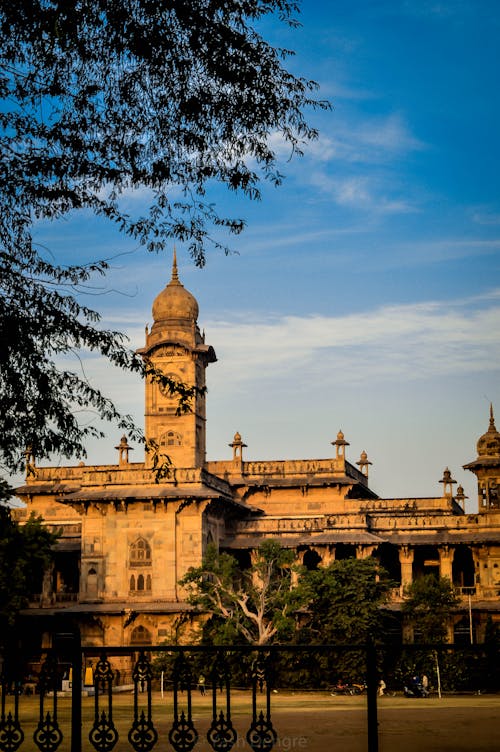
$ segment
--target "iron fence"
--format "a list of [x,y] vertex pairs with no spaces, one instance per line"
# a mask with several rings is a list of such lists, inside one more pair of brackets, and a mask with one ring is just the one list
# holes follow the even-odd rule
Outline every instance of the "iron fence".
[[[24,656],[12,649],[3,656],[1,674],[0,752],[15,752],[37,748],[42,752],[56,752],[59,748],[76,752],[91,748],[99,752],[112,752],[126,737],[129,749],[138,752],[150,752],[156,747],[167,750],[166,740],[174,752],[191,752],[202,739],[193,710],[198,693],[209,695],[210,716],[202,737],[215,752],[229,752],[244,741],[253,752],[270,752],[280,746],[273,716],[274,692],[285,687],[331,689],[340,664],[358,672],[361,682],[357,690],[366,693],[366,740],[368,752],[378,752],[378,717],[377,698],[380,678],[401,658],[402,650],[412,656],[435,655],[439,652],[455,656],[458,646],[375,646],[371,641],[364,645],[283,646],[235,646],[227,647],[146,645],[121,647],[81,647],[77,633],[56,634],[52,647],[39,655]],[[235,728],[232,711],[235,690],[244,692],[249,699],[249,716],[244,720],[244,732]],[[37,694],[38,707],[34,733],[28,732],[23,709],[25,694]],[[126,691],[132,696],[126,724],[115,724],[114,711],[119,691]],[[492,660],[484,646],[469,648],[470,655],[483,666]],[[160,684],[169,690],[170,705],[153,706],[153,693],[160,690]],[[71,718],[62,723],[60,717],[61,695],[70,697]],[[82,724],[82,696],[91,694],[92,716]]]

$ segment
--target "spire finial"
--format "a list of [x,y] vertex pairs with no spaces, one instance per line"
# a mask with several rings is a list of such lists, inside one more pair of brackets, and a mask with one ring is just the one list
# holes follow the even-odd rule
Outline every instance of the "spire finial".
[[496,429],[495,428],[494,417],[493,406],[492,402],[490,402],[490,428]]
[[176,248],[174,244],[173,255],[172,272],[171,281],[172,282],[179,282],[178,272],[177,265]]

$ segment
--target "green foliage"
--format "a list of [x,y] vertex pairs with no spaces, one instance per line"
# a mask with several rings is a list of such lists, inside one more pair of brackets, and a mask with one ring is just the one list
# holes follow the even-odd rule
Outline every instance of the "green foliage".
[[[318,134],[305,122],[304,108],[328,105],[310,98],[316,84],[291,74],[283,64],[289,53],[271,46],[256,29],[269,14],[292,26],[296,3],[285,0],[196,0],[158,3],[151,0],[120,0],[53,3],[45,0],[24,0],[0,6],[0,138],[1,142],[0,187],[2,210],[0,217],[0,383],[1,405],[0,459],[10,470],[20,470],[27,447],[40,459],[56,452],[85,457],[84,438],[102,435],[92,426],[82,426],[76,414],[84,408],[137,436],[129,416],[120,416],[111,402],[89,383],[75,356],[86,350],[106,357],[113,365],[142,373],[150,367],[126,348],[120,333],[99,329],[99,314],[79,304],[78,293],[91,290],[91,276],[104,274],[108,263],[100,261],[90,265],[61,266],[33,241],[33,222],[61,218],[78,209],[112,221],[123,232],[153,251],[161,250],[172,237],[187,243],[195,263],[203,266],[207,242],[228,250],[210,236],[213,227],[239,233],[244,220],[220,216],[205,194],[216,183],[259,199],[261,179],[281,183],[272,136],[279,135],[293,155]],[[150,200],[143,216],[131,216],[123,209],[123,193],[140,189]],[[182,385],[173,389],[186,404],[194,394]],[[73,356],[73,368],[60,367],[62,357]],[[165,458],[157,468],[165,470]]]
[[483,675],[484,687],[490,691],[497,691],[500,687],[500,628],[498,623],[494,622],[489,614],[486,626],[484,643],[486,659],[486,666]]
[[[131,417],[120,415],[113,403],[88,381],[84,371],[78,369],[79,359],[65,357],[69,353],[83,351],[98,353],[115,366],[161,382],[179,397],[179,410],[188,410],[196,390],[163,375],[126,346],[124,336],[118,332],[98,329],[99,315],[78,303],[75,297],[86,285],[93,274],[104,274],[107,267],[105,263],[61,269],[41,260],[32,248],[10,253],[0,247],[0,403],[1,424],[0,443],[0,462],[13,471],[23,470],[26,452],[40,459],[57,452],[67,457],[85,455],[85,440],[104,436],[103,432],[88,420],[89,411],[116,425],[138,441],[143,441],[142,432],[135,427]],[[145,448],[153,453],[153,468],[161,471],[165,458],[161,458],[157,447],[151,444]],[[82,413],[88,422],[80,421]]]
[[333,562],[327,566],[307,573],[304,580],[309,592],[306,623],[300,634],[300,639],[313,643],[330,643],[334,644],[349,643],[364,643],[368,637],[375,638],[381,635],[383,620],[381,607],[385,602],[392,584],[373,558],[359,559],[350,558]]
[[215,546],[209,546],[201,566],[190,569],[179,583],[187,589],[189,602],[197,608],[211,616],[204,629],[204,641],[230,645],[242,639],[248,643],[261,645],[273,642],[291,640],[295,627],[295,615],[298,608],[303,605],[306,592],[301,586],[292,586],[294,551],[281,548],[277,541],[267,540],[256,550],[254,562],[248,570],[240,570],[237,560],[230,554],[218,552]]
[[441,643],[446,641],[447,628],[452,612],[458,606],[460,601],[454,590],[453,586],[449,579],[429,574],[416,578],[406,589],[403,606],[403,612],[412,624],[418,641],[426,643]]
[[0,479],[0,634],[4,634],[15,625],[18,611],[27,604],[29,594],[39,589],[44,572],[51,560],[51,548],[57,539],[56,535],[43,526],[41,517],[36,517],[32,514],[25,524],[21,526],[11,518],[10,508],[6,505],[13,492],[4,481]]
[[[383,636],[384,621],[387,617],[383,610],[392,583],[374,559],[349,559],[332,561],[329,565],[307,573],[303,581],[307,594],[307,606],[301,620],[302,625],[295,638],[297,642],[307,644],[364,645],[368,639],[376,639]],[[312,676],[315,686],[333,686],[339,677],[348,682],[362,682],[366,674],[365,658],[367,653],[363,650],[332,651],[329,655],[319,654],[312,665],[298,665],[294,668],[297,675]]]

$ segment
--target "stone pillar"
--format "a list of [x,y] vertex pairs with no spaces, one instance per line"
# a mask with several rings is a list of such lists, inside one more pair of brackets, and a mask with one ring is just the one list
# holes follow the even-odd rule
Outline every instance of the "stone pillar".
[[325,546],[322,550],[320,555],[322,556],[322,567],[326,567],[335,560],[335,550],[333,546]]
[[51,605],[55,601],[55,597],[53,591],[54,564],[53,561],[45,571],[43,577],[42,585],[41,602],[40,606],[47,606]]
[[448,578],[451,583],[453,579],[452,572],[452,566],[454,551],[455,550],[448,545],[443,545],[438,547],[440,558],[440,576]]
[[362,545],[360,544],[356,546],[356,559],[363,559],[367,558],[371,556],[376,547],[373,545]]
[[481,572],[481,568],[480,547],[474,546],[472,548],[472,552],[474,568],[474,583],[476,590],[476,596],[481,597],[483,596],[482,587]]
[[401,567],[401,592],[403,593],[405,588],[412,583],[412,568],[414,557],[414,550],[407,545],[403,545],[398,550]]

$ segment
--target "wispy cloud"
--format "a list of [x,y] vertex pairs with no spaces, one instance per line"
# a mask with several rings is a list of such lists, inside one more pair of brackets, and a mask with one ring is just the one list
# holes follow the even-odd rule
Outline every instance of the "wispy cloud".
[[252,320],[246,315],[230,322],[217,320],[206,324],[224,363],[224,381],[244,388],[248,381],[265,382],[302,381],[305,386],[312,376],[320,382],[334,384],[428,378],[441,375],[497,370],[500,362],[500,314],[499,291],[495,289],[487,299],[443,303],[439,301],[408,305],[392,305],[361,313],[344,316],[289,316]]
[[461,19],[468,16],[469,14],[477,12],[477,2],[472,3],[467,0],[416,0],[406,0],[402,5],[402,10],[411,15],[423,17],[433,17],[437,19],[448,20],[451,18],[457,17]]
[[394,192],[394,185],[390,186],[388,182],[380,176],[361,174],[343,177],[330,175],[325,171],[317,170],[309,175],[309,183],[329,196],[339,206],[371,213],[382,214],[391,214],[410,213],[418,211],[418,207],[406,197],[388,194],[390,187]]
[[397,113],[392,113],[384,117],[366,119],[361,122],[357,119],[356,123],[337,123],[333,140],[336,156],[350,162],[366,162],[371,163],[387,160],[403,153],[422,150],[428,148],[425,143],[412,134],[410,128],[401,114]]
[[472,218],[474,222],[480,225],[491,226],[496,226],[500,225],[500,212],[490,211],[485,209],[483,210],[477,210],[472,214]]

